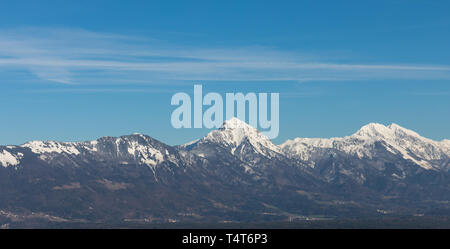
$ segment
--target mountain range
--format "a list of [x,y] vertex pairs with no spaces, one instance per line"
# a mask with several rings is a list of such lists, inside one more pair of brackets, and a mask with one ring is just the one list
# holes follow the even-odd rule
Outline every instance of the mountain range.
[[76,142],[32,141],[19,146],[0,146],[0,224],[25,224],[33,222],[42,228],[55,223],[77,224],[94,223],[121,226],[128,223],[221,222],[287,221],[396,216],[450,216],[450,140],[434,141],[396,124],[386,125],[369,123],[350,136],[333,138],[298,138],[276,145],[257,130],[236,118],[225,121],[221,128],[212,131],[202,138],[184,145],[170,146],[147,135],[137,134],[118,137],[103,137],[93,141]]

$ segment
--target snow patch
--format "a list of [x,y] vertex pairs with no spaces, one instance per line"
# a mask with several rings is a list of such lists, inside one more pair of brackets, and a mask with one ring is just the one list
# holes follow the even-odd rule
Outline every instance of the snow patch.
[[3,167],[14,166],[19,164],[20,163],[19,158],[20,160],[23,156],[23,154],[22,153],[18,153],[17,156],[15,156],[9,152],[5,150],[2,150],[0,153],[0,163]]
[[446,159],[450,157],[450,143],[446,140],[438,142],[432,140],[421,136],[417,133],[393,123],[388,126],[376,123],[371,123],[364,126],[351,136],[340,138],[331,138],[327,139],[319,138],[297,138],[293,140],[288,140],[280,146],[284,153],[296,156],[303,160],[309,160],[313,151],[317,148],[335,149],[360,158],[373,158],[373,152],[375,148],[375,142],[381,142],[386,145],[385,149],[393,154],[400,155],[405,159],[410,160],[421,167],[428,170],[434,168],[429,161]]
[[145,146],[141,144],[140,144],[136,141],[130,141],[127,150],[129,154],[134,156],[136,158],[140,158],[140,162],[147,165],[152,166],[154,166],[164,161],[164,156],[160,151],[149,146]]
[[91,141],[89,142],[90,146],[86,148],[88,150],[93,152],[97,152],[98,151],[97,147],[98,143],[98,141],[94,140],[95,141]]
[[76,149],[75,143],[68,143],[49,141],[44,142],[42,141],[32,141],[20,146],[30,148],[32,152],[37,154],[50,153],[64,153],[78,155],[81,153]]

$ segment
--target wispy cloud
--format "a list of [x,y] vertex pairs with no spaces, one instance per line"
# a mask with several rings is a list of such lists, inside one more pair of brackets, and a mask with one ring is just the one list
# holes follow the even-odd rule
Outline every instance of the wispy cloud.
[[167,93],[173,93],[173,91],[169,89],[156,89],[152,87],[153,88],[109,88],[105,87],[103,88],[59,88],[45,89],[29,90],[25,90],[25,92],[40,93],[152,93],[156,94]]
[[450,92],[446,91],[441,91],[437,92],[410,92],[406,93],[409,94],[417,96],[450,96]]
[[333,63],[322,58],[290,51],[285,51],[262,47],[197,48],[173,44],[165,44],[160,41],[140,37],[92,32],[78,29],[50,29],[23,28],[12,30],[0,30],[0,70],[27,70],[39,79],[58,83],[71,84],[142,82],[155,83],[214,80],[214,81],[339,81],[387,79],[450,79],[450,65],[408,65],[386,64]]

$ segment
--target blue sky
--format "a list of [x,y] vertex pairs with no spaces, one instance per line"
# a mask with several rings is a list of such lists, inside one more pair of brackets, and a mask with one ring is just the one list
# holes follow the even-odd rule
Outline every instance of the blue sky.
[[293,137],[325,137],[350,135],[363,125],[372,122],[387,124],[394,122],[435,140],[450,138],[450,14],[450,1],[287,1],[129,1],[16,1],[2,5],[0,9],[0,104],[2,111],[0,126],[0,144],[20,144],[30,140],[46,140],[81,141],[109,135],[114,136],[142,132],[170,144],[184,143],[206,134],[206,129],[173,129],[170,124],[170,114],[176,108],[170,105],[171,95],[180,91],[192,93],[194,84],[203,84],[203,92],[280,92],[280,135],[274,141],[278,143]]

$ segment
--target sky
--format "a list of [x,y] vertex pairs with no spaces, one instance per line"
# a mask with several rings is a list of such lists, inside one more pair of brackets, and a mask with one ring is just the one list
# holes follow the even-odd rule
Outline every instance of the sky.
[[333,137],[350,135],[367,123],[374,122],[385,124],[395,123],[435,140],[450,139],[450,1],[383,1],[131,1],[96,0],[82,1],[17,0],[1,4],[0,13],[0,144],[20,144],[33,140],[83,141],[105,136],[117,136],[141,132],[171,145],[187,143],[208,133],[209,129],[176,129],[171,126],[170,117],[176,107],[170,105],[171,97],[179,91],[193,95],[193,84],[202,84],[204,93],[217,92],[224,95],[228,92],[280,92],[280,131],[275,143],[298,137]]

